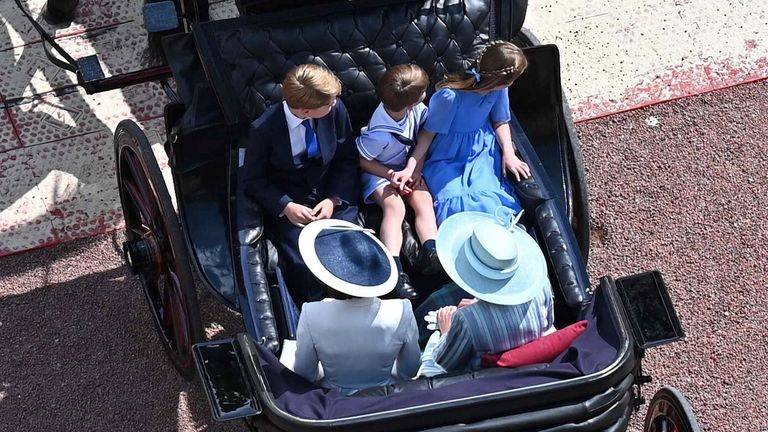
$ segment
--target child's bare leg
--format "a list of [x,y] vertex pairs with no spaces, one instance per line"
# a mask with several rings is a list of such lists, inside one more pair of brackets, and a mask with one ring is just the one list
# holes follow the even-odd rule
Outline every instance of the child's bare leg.
[[415,186],[412,192],[406,199],[408,204],[413,208],[415,215],[415,226],[416,232],[422,244],[417,261],[417,265],[424,274],[434,274],[442,271],[442,267],[439,261],[436,250],[435,239],[437,232],[436,216],[434,209],[432,196],[423,182]]
[[415,216],[415,229],[420,241],[423,243],[429,240],[434,240],[437,234],[437,229],[436,218],[432,196],[428,189],[423,184],[416,187],[411,194],[407,195],[406,201],[410,207],[414,210]]
[[382,209],[383,213],[383,218],[380,230],[380,236],[381,240],[393,256],[399,256],[403,240],[402,233],[402,225],[405,215],[405,204],[399,194],[390,184],[376,190],[373,195],[373,198]]
[[396,265],[399,276],[394,292],[398,297],[406,299],[415,300],[419,295],[411,284],[408,275],[403,271],[403,267],[399,256],[403,240],[402,233],[402,225],[405,215],[405,204],[397,191],[390,184],[378,189],[374,193],[374,198],[383,211],[383,218],[379,234],[382,241],[392,255]]

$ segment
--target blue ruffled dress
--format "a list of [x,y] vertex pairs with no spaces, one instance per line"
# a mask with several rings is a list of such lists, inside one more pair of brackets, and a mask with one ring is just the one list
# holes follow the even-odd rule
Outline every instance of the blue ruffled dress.
[[522,209],[512,186],[502,175],[503,156],[493,128],[493,123],[509,121],[511,117],[507,89],[481,94],[476,92],[447,89],[441,89],[430,98],[429,111],[424,129],[436,133],[424,163],[423,175],[435,200],[435,207],[438,224],[454,213],[466,211],[478,211],[493,214],[499,206],[511,208],[516,213]]

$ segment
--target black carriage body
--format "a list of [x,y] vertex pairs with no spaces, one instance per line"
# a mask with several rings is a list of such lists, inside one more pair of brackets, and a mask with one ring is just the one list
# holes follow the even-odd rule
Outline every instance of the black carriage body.
[[[213,411],[218,420],[249,415],[250,425],[268,430],[381,430],[439,428],[465,424],[471,430],[557,430],[579,424],[574,430],[625,430],[635,399],[632,388],[638,376],[642,349],[635,344],[612,280],[604,278],[594,304],[601,314],[606,334],[616,341],[617,354],[607,367],[582,377],[499,392],[436,401],[428,404],[324,420],[300,418],[280,406],[266,377],[271,366],[265,359],[278,349],[292,311],[280,303],[271,271],[276,258],[263,240],[257,210],[240,201],[235,185],[243,132],[269,105],[281,101],[280,80],[291,67],[308,61],[326,65],[341,78],[344,88],[342,96],[355,128],[363,126],[376,105],[375,84],[389,65],[413,62],[427,70],[433,85],[446,73],[466,67],[479,45],[492,38],[513,39],[524,47],[530,67],[509,91],[513,118],[510,124],[518,150],[531,167],[533,178],[515,185],[534,233],[546,255],[556,297],[558,324],[572,323],[586,315],[593,300],[584,258],[588,250],[588,212],[577,144],[562,98],[557,47],[531,45],[531,38],[519,33],[525,12],[526,1],[487,0],[441,1],[366,0],[326,4],[196,25],[191,33],[164,38],[164,46],[181,101],[167,106],[168,151],[175,184],[180,219],[200,279],[226,305],[242,313],[247,333],[234,341],[212,342],[197,346],[198,368],[214,401],[229,390],[238,397],[228,400],[229,412]],[[243,373],[232,376],[208,369],[215,357]],[[453,377],[454,381],[476,377]]]
[[[220,420],[237,417],[249,412],[247,423],[256,430],[305,431],[360,431],[426,430],[433,431],[465,430],[480,431],[625,431],[637,402],[636,385],[641,376],[640,363],[643,351],[635,342],[614,281],[604,277],[597,292],[593,313],[601,318],[592,322],[603,337],[616,343],[616,348],[601,370],[576,378],[558,379],[557,373],[552,374],[549,381],[522,386],[515,384],[516,380],[536,381],[537,374],[547,370],[547,365],[532,365],[510,370],[500,369],[486,369],[472,373],[430,378],[420,378],[412,382],[363,391],[359,396],[345,397],[318,395],[316,390],[281,382],[286,373],[264,347],[245,334],[238,335],[238,339],[205,343],[197,346],[196,359],[211,399],[219,401],[213,415]],[[239,384],[223,383],[221,379],[210,374],[218,369],[206,363],[217,356],[228,359],[229,365],[238,371]],[[370,406],[382,406],[382,398],[402,395],[400,401],[411,401],[410,405],[383,402],[386,409],[371,412]],[[297,411],[317,415],[329,415],[334,418],[310,419],[297,415]],[[296,392],[298,398],[286,401],[286,393]],[[465,390],[460,398],[455,396],[459,384]],[[485,386],[496,391],[479,392]],[[361,411],[353,414],[354,407],[359,407]]]

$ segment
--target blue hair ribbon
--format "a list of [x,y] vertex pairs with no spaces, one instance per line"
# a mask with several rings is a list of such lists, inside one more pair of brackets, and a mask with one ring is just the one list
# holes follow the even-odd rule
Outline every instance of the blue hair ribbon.
[[476,82],[479,82],[481,79],[481,75],[479,71],[477,71],[477,69],[473,67],[465,72],[467,73],[474,76]]

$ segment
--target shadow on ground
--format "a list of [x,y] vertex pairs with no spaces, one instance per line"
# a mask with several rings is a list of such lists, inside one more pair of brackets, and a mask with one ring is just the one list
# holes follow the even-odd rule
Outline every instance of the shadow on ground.
[[[17,431],[77,430],[150,431],[195,430],[245,430],[241,423],[213,424],[204,393],[198,379],[188,382],[179,377],[168,361],[155,333],[150,314],[138,282],[120,262],[114,247],[122,241],[122,236],[113,234],[74,242],[50,249],[3,259],[0,275],[0,340],[4,341],[0,353],[0,430]],[[205,323],[215,338],[238,331],[239,318],[219,305],[209,296],[202,296],[201,301]],[[65,281],[48,284],[73,272],[82,273],[67,261],[89,262],[90,266],[113,268],[75,277]],[[26,279],[31,286],[19,289]]]

